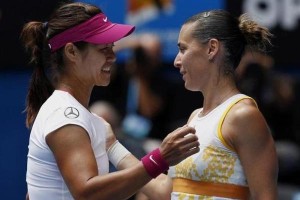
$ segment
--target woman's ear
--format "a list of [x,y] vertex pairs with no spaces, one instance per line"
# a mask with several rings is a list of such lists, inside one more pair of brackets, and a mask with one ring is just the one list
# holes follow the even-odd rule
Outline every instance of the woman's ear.
[[210,39],[208,43],[208,49],[209,47],[208,56],[209,61],[210,61],[214,60],[215,56],[218,52],[220,47],[220,42],[216,39],[212,38],[214,39]]
[[64,48],[64,53],[66,58],[71,61],[75,62],[77,58],[78,54],[78,50],[76,46],[72,43],[67,43]]

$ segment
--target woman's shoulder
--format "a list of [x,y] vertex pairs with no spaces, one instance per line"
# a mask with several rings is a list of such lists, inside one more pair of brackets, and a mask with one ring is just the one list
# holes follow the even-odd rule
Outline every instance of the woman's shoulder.
[[236,140],[242,140],[255,141],[265,135],[269,134],[269,130],[266,121],[264,117],[258,108],[256,103],[253,99],[249,98],[245,98],[235,104],[229,112],[225,120],[223,127],[228,129],[231,136],[230,138]]

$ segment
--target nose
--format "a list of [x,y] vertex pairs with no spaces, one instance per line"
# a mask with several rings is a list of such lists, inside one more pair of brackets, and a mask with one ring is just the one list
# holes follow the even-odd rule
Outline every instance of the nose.
[[176,57],[175,56],[174,65],[176,68],[180,68],[181,64],[181,61],[179,53],[178,53]]

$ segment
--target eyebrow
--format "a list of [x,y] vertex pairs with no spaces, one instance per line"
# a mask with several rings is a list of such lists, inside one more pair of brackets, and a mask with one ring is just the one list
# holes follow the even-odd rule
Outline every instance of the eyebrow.
[[113,43],[109,43],[104,45],[106,46],[104,47],[112,47],[116,45]]
[[185,43],[179,42],[178,41],[177,45],[179,48],[183,48],[187,46]]

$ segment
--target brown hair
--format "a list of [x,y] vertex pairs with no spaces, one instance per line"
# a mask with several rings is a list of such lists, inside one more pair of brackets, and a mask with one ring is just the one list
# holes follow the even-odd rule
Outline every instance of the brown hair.
[[199,13],[189,18],[184,24],[197,22],[193,32],[192,36],[200,41],[198,42],[205,43],[209,41],[209,40],[213,38],[217,39],[222,42],[225,48],[225,65],[228,71],[228,66],[232,66],[230,68],[232,72],[236,69],[239,64],[246,47],[253,50],[265,53],[268,47],[272,46],[270,39],[272,35],[267,28],[261,26],[251,19],[245,14],[242,15],[238,18],[233,17],[230,13],[224,10],[211,10],[211,11]]
[[[30,83],[26,101],[26,107],[25,111],[27,112],[26,125],[27,127],[31,127],[41,106],[52,93],[54,91],[55,83],[61,73],[64,73],[64,65],[63,61],[62,48],[54,53],[50,53],[47,41],[54,36],[61,32],[85,21],[97,14],[103,12],[97,7],[83,3],[68,3],[61,6],[53,13],[48,22],[45,23],[34,21],[29,22],[25,24],[21,33],[21,40],[23,41],[25,48],[30,55],[30,64],[32,64],[34,68]],[[74,44],[80,48],[85,47],[85,42],[78,42]]]

